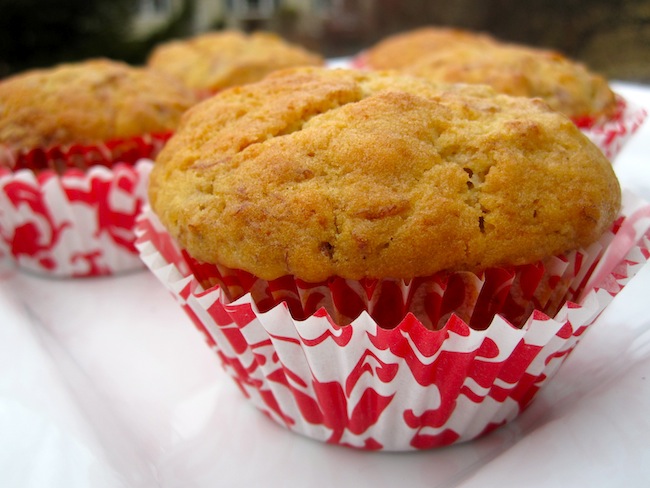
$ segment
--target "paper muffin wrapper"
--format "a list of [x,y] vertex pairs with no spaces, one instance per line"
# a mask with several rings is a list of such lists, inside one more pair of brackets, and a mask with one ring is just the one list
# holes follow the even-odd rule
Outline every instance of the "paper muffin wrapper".
[[109,167],[97,165],[87,170],[67,169],[60,175],[50,169],[36,172],[30,169],[10,170],[0,168],[0,254],[14,260],[20,268],[42,275],[57,277],[80,277],[108,275],[144,268],[134,245],[135,239],[134,228],[137,216],[142,210],[146,201],[148,176],[154,162],[148,159],[141,159],[135,165],[118,163]]
[[61,174],[68,170],[73,168],[85,170],[97,165],[109,167],[117,163],[123,163],[134,165],[140,158],[153,159],[171,136],[171,132],[167,131],[162,133],[146,134],[134,137],[114,139],[97,144],[79,144],[57,145],[45,148],[19,149],[4,145],[0,145],[0,168],[8,168],[14,170],[29,169],[37,172],[49,169]]
[[441,330],[429,330],[410,313],[393,329],[380,328],[366,311],[346,326],[338,326],[324,308],[301,320],[293,319],[285,302],[262,313],[249,293],[231,303],[219,285],[205,290],[192,272],[185,255],[150,211],[143,213],[138,224],[138,247],[144,262],[181,304],[247,398],[271,419],[297,433],[322,441],[361,449],[401,451],[433,448],[476,438],[515,418],[554,374],[595,319],[650,257],[650,205],[626,192],[621,217],[599,243],[596,257],[575,261],[576,276],[582,275],[576,301],[567,301],[552,318],[536,309],[519,329],[497,314],[485,329],[475,330],[453,313]]
[[616,110],[612,116],[602,120],[595,120],[586,118],[574,121],[579,128],[596,146],[600,148],[608,159],[613,162],[625,145],[638,130],[647,118],[647,112],[643,107],[628,100],[617,94],[616,97]]
[[94,144],[71,144],[21,150],[0,144],[0,258],[4,256],[14,260],[21,268],[40,274],[55,277],[82,277],[110,275],[143,268],[134,245],[135,237],[134,230],[135,220],[147,199],[147,183],[153,160],[172,134],[167,131],[105,141]]
[[428,329],[442,329],[453,313],[475,330],[486,328],[496,313],[515,326],[521,326],[535,309],[553,316],[566,299],[575,299],[584,284],[586,275],[603,251],[603,244],[597,243],[586,251],[575,251],[528,265],[504,268],[490,268],[478,274],[470,272],[441,273],[409,280],[391,279],[372,279],[352,280],[334,277],[319,283],[310,283],[288,276],[269,281],[261,279],[243,271],[199,262],[183,252],[190,270],[204,289],[218,285],[229,302],[249,293],[259,312],[264,312],[284,302],[295,319],[302,320],[324,309],[337,325],[348,325],[363,312],[367,312],[380,328],[393,328],[410,312]]
[[[626,144],[647,118],[647,111],[641,106],[626,99],[619,94],[615,94],[616,98],[616,109],[611,116],[604,118],[583,117],[572,120],[576,125],[604,154],[612,163]],[[366,53],[362,52],[350,60],[350,68],[362,70],[372,70],[372,66],[368,62]]]

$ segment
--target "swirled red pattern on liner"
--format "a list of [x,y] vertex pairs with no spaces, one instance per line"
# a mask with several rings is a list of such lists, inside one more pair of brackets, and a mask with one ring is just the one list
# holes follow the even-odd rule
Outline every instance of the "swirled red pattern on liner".
[[110,275],[144,267],[133,244],[135,240],[134,227],[136,218],[147,200],[147,183],[152,161],[170,137],[172,132],[166,132],[121,139],[116,139],[93,145],[74,144],[21,151],[0,145],[0,256],[9,256],[21,267],[40,274],[58,277],[77,277]]
[[86,171],[69,168],[62,176],[49,169],[36,173],[26,169],[15,171],[0,168],[0,252],[10,257],[21,267],[39,274],[60,277],[75,277],[108,275],[141,268],[142,264],[134,245],[135,238],[134,229],[135,222],[146,201],[147,181],[153,162],[143,159],[134,165],[119,163],[109,168],[97,164]]
[[[249,293],[232,303],[218,285],[204,290],[186,262],[185,257],[152,214],[145,213],[138,226],[138,246],[144,261],[178,300],[220,358],[223,366],[247,397],[269,417],[293,431],[322,441],[364,449],[403,450],[428,449],[478,437],[515,418],[554,374],[602,310],[647,261],[650,254],[650,206],[626,192],[623,215],[602,240],[599,260],[576,261],[568,266],[579,268],[576,278],[583,290],[570,288],[570,294],[583,293],[576,303],[566,302],[553,318],[535,309],[521,328],[515,328],[497,314],[487,328],[477,331],[453,314],[440,330],[429,330],[410,313],[394,329],[383,329],[365,312],[347,326],[338,326],[323,308],[303,320],[293,319],[285,302],[265,312],[258,311]],[[588,281],[588,273],[599,277],[595,284]]]
[[595,145],[599,147],[608,158],[613,161],[631,137],[635,134],[647,118],[647,112],[644,108],[629,101],[617,95],[617,107],[616,112],[612,117],[602,120],[585,117],[574,121],[581,130]]

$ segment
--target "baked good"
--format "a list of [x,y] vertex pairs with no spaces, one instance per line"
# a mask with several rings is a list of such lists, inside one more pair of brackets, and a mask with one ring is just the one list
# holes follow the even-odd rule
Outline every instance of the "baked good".
[[230,86],[248,83],[260,80],[267,74],[277,69],[306,65],[321,65],[325,62],[322,57],[299,46],[289,43],[271,32],[256,32],[249,34],[232,30],[203,34],[188,39],[174,40],[158,45],[152,52],[147,62],[148,66],[176,77],[189,87],[202,92],[212,93]]
[[477,83],[489,85],[498,92],[516,96],[535,97],[541,98],[552,108],[576,120],[587,118],[604,118],[612,116],[616,109],[616,97],[604,78],[592,72],[583,64],[573,61],[555,51],[495,42],[481,45],[465,43],[447,46],[443,49],[420,58],[404,68],[405,73],[421,76],[436,82],[453,83]]
[[303,68],[273,73],[261,82],[226,90],[192,108],[156,162],[149,187],[153,212],[145,212],[138,228],[141,257],[180,303],[250,402],[282,426],[320,441],[369,450],[407,450],[437,447],[476,438],[517,417],[554,373],[596,317],[649,256],[648,205],[637,207],[628,197],[619,215],[621,193],[610,164],[567,118],[549,109],[542,101],[497,94],[487,86],[443,85],[388,73],[343,71]]
[[[65,64],[50,68],[34,70],[15,75],[0,82],[0,145],[5,151],[25,152],[35,148],[48,148],[73,144],[94,145],[113,140],[131,138],[147,134],[169,133],[176,127],[183,112],[197,101],[195,96],[177,81],[159,73],[106,59],[92,59],[84,62]],[[3,165],[9,165],[6,158]]]
[[135,236],[133,229],[135,220],[146,200],[146,185],[153,158],[174,130],[185,110],[197,101],[195,94],[177,81],[163,74],[105,59],[94,59],[25,72],[0,81],[0,255],[8,256],[21,267],[40,274],[60,277],[108,275],[143,267],[134,246]]
[[553,108],[569,116],[588,138],[597,145],[610,160],[614,160],[622,148],[647,116],[643,108],[615,94],[604,78],[592,72],[585,65],[553,51],[503,42],[486,34],[443,27],[425,27],[390,36],[354,57],[351,65],[364,69],[396,69],[409,74],[428,78],[435,82],[458,83],[482,83],[490,85],[497,91],[518,96],[541,97]]
[[387,69],[399,69],[409,65],[422,57],[449,47],[459,45],[482,46],[496,41],[490,35],[456,28],[429,26],[398,33],[383,39],[363,52],[363,60],[366,67],[378,70]]
[[485,86],[439,86],[423,80],[386,74],[306,69],[280,72],[257,84],[228,91],[191,109],[179,130],[157,159],[150,185],[151,205],[175,238],[198,260],[242,269],[267,280],[289,274],[314,283],[337,275],[348,279],[427,276],[443,270],[478,271],[492,266],[525,264],[592,243],[610,225],[619,208],[620,189],[609,163],[569,120],[554,113],[541,101],[498,95]]

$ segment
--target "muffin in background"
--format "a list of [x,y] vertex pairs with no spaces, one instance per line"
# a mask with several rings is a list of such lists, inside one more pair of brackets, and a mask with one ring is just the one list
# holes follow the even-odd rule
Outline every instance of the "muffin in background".
[[[615,275],[628,277],[648,255],[648,222],[639,251],[638,236],[628,239],[630,205],[620,214],[621,192],[611,166],[601,152],[566,118],[537,100],[498,94],[486,86],[437,85],[422,79],[383,73],[307,68],[275,72],[260,82],[227,90],[193,107],[157,159],[150,181],[151,211],[140,220],[138,246],[145,262],[181,303],[236,382],[256,406],[288,429],[326,442],[368,449],[402,450],[430,448],[475,438],[515,418],[556,370],[616,291],[608,273],[627,256]],[[595,292],[589,280],[605,268],[607,291]],[[624,227],[622,242],[630,247],[619,256],[617,232]]]
[[504,42],[483,33],[433,26],[404,32],[388,37],[360,53],[352,61],[353,66],[370,70],[396,69],[407,74],[424,77],[436,82],[488,84],[499,92],[517,96],[540,97],[554,109],[568,116],[602,151],[612,162],[648,115],[643,108],[615,94],[606,80],[583,64],[554,51]]
[[324,59],[319,55],[284,40],[275,34],[268,32],[256,32],[249,34],[234,30],[207,33],[186,39],[174,40],[158,45],[149,56],[147,63],[149,67],[176,77],[188,87],[204,95],[209,95],[228,87],[258,81],[271,72],[278,69],[300,66],[318,66],[324,64]]
[[503,42],[486,34],[445,27],[425,27],[390,36],[362,53],[360,63],[373,70],[396,69],[408,74],[424,77],[434,82],[484,84],[491,86],[497,92],[515,96],[538,97],[547,102],[550,107],[576,120],[595,119],[612,116],[616,109],[615,96],[604,78],[589,71],[585,65],[571,60],[557,52]]
[[496,42],[494,38],[485,33],[480,33],[456,28],[428,26],[395,34],[383,39],[363,52],[357,62],[359,66],[377,70],[402,69],[423,57],[447,48],[459,45],[482,46]]
[[91,60],[25,72],[0,81],[0,248],[22,268],[52,276],[90,276],[111,274],[141,267],[134,245],[133,224],[146,198],[146,185],[151,162],[176,127],[183,113],[197,101],[194,94],[176,80],[157,72],[106,59]]
[[[176,127],[182,114],[197,101],[193,93],[177,81],[163,74],[106,59],[93,59],[84,62],[65,64],[46,69],[28,71],[0,81],[0,156],[0,166],[16,169],[28,167],[38,170],[49,167],[61,173],[67,165],[85,169],[98,161],[109,165],[120,160],[121,155],[115,141],[124,141],[125,150],[143,136],[166,140]],[[87,147],[96,149],[108,142],[112,143],[97,154],[100,159],[94,161],[93,156],[68,158],[56,154],[72,147]],[[157,148],[142,151],[138,156],[154,158]],[[30,161],[29,153],[48,153],[54,157],[39,156]],[[105,153],[110,148],[112,154]]]
[[536,97],[543,99],[551,108],[566,115],[577,122],[587,119],[600,120],[613,116],[616,111],[616,98],[608,83],[603,77],[589,71],[585,65],[568,59],[557,52],[529,47],[495,42],[479,46],[475,45],[460,44],[447,46],[442,50],[420,58],[404,68],[404,72],[429,79],[435,82],[456,83],[487,84],[497,92],[515,96]]

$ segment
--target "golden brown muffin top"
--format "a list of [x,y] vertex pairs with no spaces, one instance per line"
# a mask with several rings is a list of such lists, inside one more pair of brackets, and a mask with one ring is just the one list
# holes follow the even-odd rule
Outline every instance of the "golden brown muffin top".
[[479,270],[486,267],[527,263],[592,243],[610,226],[620,207],[620,189],[610,163],[567,117],[550,110],[542,101],[496,94],[489,87],[476,85],[442,86],[420,79],[385,73],[305,68],[276,72],[261,82],[227,90],[189,109],[177,131],[159,155],[152,173],[149,193],[152,207],[168,230],[191,255],[201,261],[242,269],[267,280],[289,274],[314,283],[334,275],[354,279],[365,277],[400,278],[429,275],[441,270]]
[[606,116],[612,114],[616,107],[615,96],[605,79],[589,71],[583,64],[572,61],[557,52],[515,45],[496,43],[480,45],[471,45],[466,43],[446,47],[442,50],[424,57],[403,69],[406,73],[424,77],[436,82],[457,83],[480,83],[492,86],[496,91],[510,95],[542,98],[552,109],[557,110],[572,118],[588,116]]
[[42,148],[73,143],[93,143],[151,133],[171,131],[176,127],[183,112],[196,102],[195,95],[175,80],[159,73],[104,59],[97,59],[78,63],[60,65],[52,68],[28,71],[0,81],[0,144],[16,149]]
[[192,89],[216,91],[228,87],[258,81],[271,72],[277,69],[301,66],[318,66],[324,63],[323,58],[300,47],[287,42],[273,33],[259,32],[248,34],[237,31],[220,31],[197,36],[189,39],[170,41],[155,48],[148,60],[148,66],[160,70],[176,77]]
[[429,26],[404,32],[387,37],[369,49],[365,53],[366,62],[373,69],[381,70],[402,68],[411,64],[422,57],[452,46],[467,44],[481,46],[496,41],[490,36],[483,33],[476,33],[460,29],[443,27],[433,27]]

